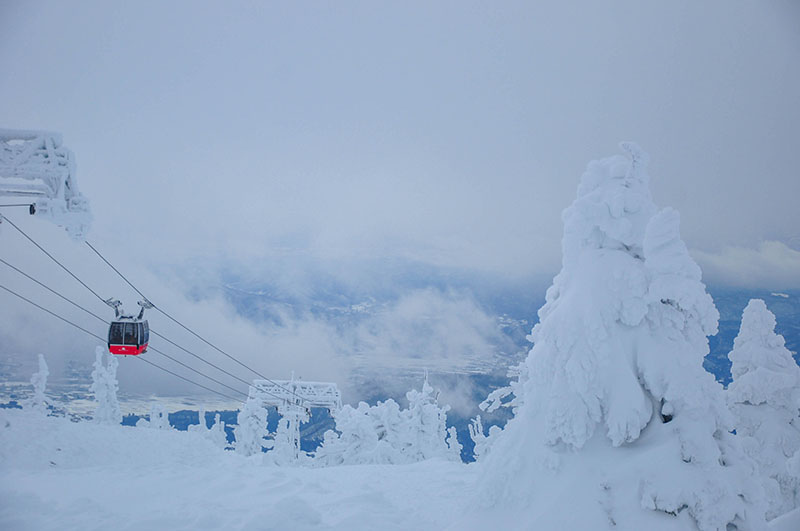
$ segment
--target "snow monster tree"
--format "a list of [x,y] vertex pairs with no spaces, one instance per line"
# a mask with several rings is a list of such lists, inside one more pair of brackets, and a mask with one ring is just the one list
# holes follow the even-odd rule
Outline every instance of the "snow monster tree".
[[582,177],[575,202],[564,211],[563,266],[549,290],[530,338],[533,343],[517,392],[522,394],[517,414],[498,435],[483,463],[483,507],[500,520],[507,507],[528,507],[530,522],[507,522],[512,528],[571,529],[690,529],[695,525],[701,530],[760,529],[764,522],[763,490],[751,480],[756,470],[731,433],[733,423],[720,385],[701,366],[708,349],[707,335],[716,334],[719,315],[701,280],[701,273],[679,236],[679,214],[670,208],[659,211],[651,199],[646,155],[633,143],[622,143],[626,155],[591,162]]
[[769,502],[767,516],[770,520],[800,506],[800,476],[789,468],[790,459],[800,451],[800,369],[785,345],[783,337],[775,333],[776,319],[763,300],[753,298],[744,310],[739,333],[734,342],[734,349],[727,355],[732,363],[733,381],[727,389],[728,402],[734,415],[736,432],[746,453],[757,463]]

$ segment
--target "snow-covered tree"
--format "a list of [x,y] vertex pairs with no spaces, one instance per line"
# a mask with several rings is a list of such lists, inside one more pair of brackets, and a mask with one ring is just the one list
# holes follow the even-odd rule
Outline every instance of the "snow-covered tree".
[[747,454],[756,461],[765,484],[769,502],[768,519],[774,518],[800,506],[800,474],[790,469],[788,461],[800,450],[800,368],[784,345],[784,338],[774,332],[776,322],[774,314],[768,310],[763,300],[755,299],[749,302],[743,313],[739,334],[734,341],[734,349],[727,355],[732,363],[733,382],[728,387],[727,398],[735,419],[736,431]]
[[285,418],[280,418],[277,425],[276,432],[263,444],[268,450],[265,456],[265,462],[281,466],[292,465],[304,462],[308,457],[305,452],[297,452],[295,447],[289,419]]
[[227,435],[225,429],[225,423],[221,421],[220,415],[218,412],[215,416],[215,422],[208,431],[206,435],[215,445],[223,449],[228,447]]
[[473,454],[476,461],[480,461],[489,453],[492,443],[497,437],[502,430],[499,426],[494,425],[489,427],[488,434],[484,432],[482,420],[480,414],[476,418],[472,419],[468,427],[470,437],[474,444]]
[[151,407],[149,424],[149,428],[163,430],[171,430],[172,427],[169,421],[168,413],[166,409],[162,404],[155,402]]
[[[483,460],[485,503],[494,506],[547,503],[553,522],[569,522],[579,514],[584,528],[599,528],[612,522],[624,528],[656,528],[670,525],[664,515],[691,520],[703,531],[725,529],[729,524],[741,529],[758,528],[763,520],[762,491],[750,480],[754,468],[730,433],[733,422],[720,385],[701,366],[708,349],[707,336],[717,332],[718,313],[701,280],[701,273],[679,236],[679,215],[672,209],[657,210],[650,196],[646,154],[633,144],[624,143],[628,157],[617,156],[590,163],[582,177],[575,202],[564,211],[563,267],[549,288],[531,337],[534,344],[525,362],[528,370],[519,390],[520,405]],[[553,497],[559,489],[572,491],[570,496]]]
[[440,407],[438,403],[438,394],[428,382],[427,373],[421,391],[412,389],[405,395],[409,403],[409,408],[402,412],[404,432],[407,436],[407,444],[404,452],[410,461],[419,461],[436,457],[454,460],[459,460],[461,446],[458,442],[455,434],[448,431],[446,424],[447,413],[450,409],[449,405]]
[[92,383],[89,390],[94,394],[96,406],[93,418],[94,422],[105,424],[121,424],[122,416],[117,397],[118,385],[116,374],[119,361],[104,348],[97,346],[96,351],[96,359],[92,375]]
[[198,424],[195,424],[187,426],[187,431],[194,432],[205,435],[208,431],[206,420],[206,413],[204,408],[201,408],[198,412]]
[[260,454],[267,445],[264,438],[268,435],[267,426],[267,419],[268,413],[259,400],[251,398],[248,398],[238,416],[238,424],[234,431],[235,442],[234,447],[237,453],[247,456]]
[[410,408],[401,410],[399,405],[391,399],[371,407],[362,401],[356,408],[346,405],[335,415],[337,433],[331,430],[325,433],[323,443],[315,455],[317,463],[325,465],[352,464],[396,464],[409,463],[434,458],[459,460],[461,448],[454,431],[446,428],[446,416],[449,406],[439,407],[438,396],[425,378],[422,391],[412,390],[406,394]]
[[43,354],[38,354],[38,371],[33,374],[30,381],[33,387],[33,396],[26,402],[26,407],[38,413],[47,414],[47,400],[45,394],[46,385],[49,374],[49,370]]

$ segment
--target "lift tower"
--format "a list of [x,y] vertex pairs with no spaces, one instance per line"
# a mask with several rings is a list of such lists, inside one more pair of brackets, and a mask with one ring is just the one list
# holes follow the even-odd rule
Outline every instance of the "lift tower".
[[335,383],[293,380],[254,380],[249,390],[249,398],[260,401],[264,407],[276,407],[279,414],[289,422],[289,433],[294,452],[295,459],[299,458],[300,448],[300,423],[309,421],[311,407],[327,408],[333,415],[342,408],[340,391]]
[[91,219],[88,202],[77,188],[75,159],[72,152],[64,146],[60,134],[49,132],[0,129],[0,205],[11,202],[16,206],[27,206],[31,214],[46,218],[64,228],[74,239],[83,240],[88,230]]

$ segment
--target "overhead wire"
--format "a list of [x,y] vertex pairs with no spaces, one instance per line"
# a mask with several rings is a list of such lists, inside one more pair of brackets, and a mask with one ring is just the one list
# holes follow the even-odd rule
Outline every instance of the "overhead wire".
[[[25,301],[43,311],[78,329],[91,336],[105,343],[105,339],[99,336],[75,323],[51,311],[46,308],[1,284],[0,288]],[[153,366],[158,368],[183,380],[228,399],[233,400],[238,402],[239,400],[226,394],[184,377],[150,361],[143,358],[139,358]]]
[[308,400],[302,396],[269,378],[242,362],[204,338],[176,319],[168,313],[158,306],[154,304],[135,286],[112,264],[87,240],[86,245],[93,251],[137,293],[146,300],[159,312],[206,344],[253,373],[272,384],[288,392],[300,397],[303,400]]
[[[30,275],[1,258],[0,263],[4,264],[67,302],[99,320],[107,325],[110,324],[107,320],[73,301]],[[213,363],[208,361],[178,344],[150,327],[150,332],[206,364],[216,369],[234,379],[249,386],[249,382],[229,372]]]
[[21,234],[38,248],[46,255],[77,281],[93,294],[101,301],[105,303],[105,299],[96,292],[73,273],[65,266],[34,240],[6,216],[0,214],[0,220],[4,220],[6,221]]
[[[94,252],[135,291],[152,305],[155,309],[187,331],[202,341],[238,364],[265,380],[289,393],[299,397],[303,402],[308,400],[294,390],[290,390],[245,364],[198,334],[176,319],[159,307],[155,305],[114,266],[89,242],[85,241],[88,247]],[[0,214],[0,220],[6,220],[16,230],[65,271],[103,303],[107,303],[105,299],[84,282],[25,232],[6,216]],[[153,333],[186,351],[210,365],[214,365],[158,334]],[[189,369],[215,381],[217,381],[191,368]],[[153,348],[153,350],[169,358],[169,356]],[[267,392],[278,399],[277,395]],[[237,380],[244,381],[237,377],[233,376]],[[177,363],[181,363],[171,358]],[[229,388],[226,384],[221,384]],[[227,372],[219,368],[223,372]],[[46,289],[53,291],[49,288]]]
[[[99,320],[107,325],[110,324],[107,320],[89,310],[48,286],[0,257],[0,262],[14,270],[65,301]],[[189,354],[201,361],[249,387],[250,383],[199,356],[152,329],[150,329],[150,332]],[[246,396],[248,395],[188,366],[170,356],[153,346],[149,346],[149,350],[156,352],[200,375],[240,394]],[[281,398],[271,392],[263,391],[267,394],[276,398]],[[103,342],[105,340],[96,335],[92,334]]]

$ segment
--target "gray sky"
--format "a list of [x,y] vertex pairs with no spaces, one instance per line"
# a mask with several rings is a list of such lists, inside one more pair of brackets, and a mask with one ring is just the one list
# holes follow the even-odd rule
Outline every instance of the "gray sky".
[[[796,158],[800,147],[800,3],[789,1],[557,2],[281,3],[255,2],[0,2],[0,123],[2,127],[59,131],[78,159],[78,185],[91,202],[95,219],[91,238],[117,260],[140,248],[125,266],[132,268],[223,258],[256,264],[278,254],[316,261],[392,257],[479,270],[506,277],[556,273],[560,264],[561,212],[573,199],[580,175],[588,160],[617,153],[619,140],[636,140],[651,156],[652,191],[657,205],[674,207],[682,214],[682,235],[710,281],[775,288],[800,288],[800,177]],[[65,246],[61,233],[41,227],[39,234],[79,268],[86,255]],[[33,257],[3,230],[3,254]]]
[[800,181],[795,156],[800,145],[800,68],[800,9],[796,2],[649,2],[485,3],[426,3],[398,6],[370,2],[321,4],[154,2],[33,2],[0,3],[0,114],[5,127],[57,130],[77,155],[81,190],[90,198],[96,217],[95,238],[105,238],[117,215],[142,227],[151,248],[183,256],[190,251],[255,252],[276,245],[333,253],[406,253],[428,260],[516,273],[559,267],[560,212],[572,200],[580,173],[590,159],[615,153],[619,140],[634,139],[651,153],[654,200],[681,211],[683,235],[690,248],[720,254],[726,245],[757,249],[763,240],[776,240],[800,251]]

